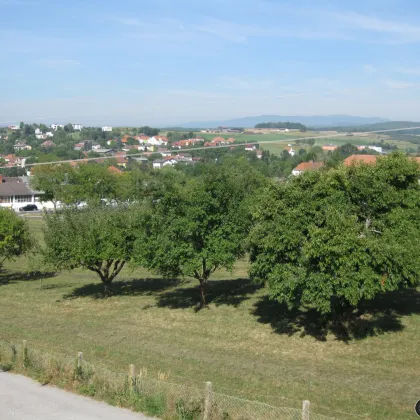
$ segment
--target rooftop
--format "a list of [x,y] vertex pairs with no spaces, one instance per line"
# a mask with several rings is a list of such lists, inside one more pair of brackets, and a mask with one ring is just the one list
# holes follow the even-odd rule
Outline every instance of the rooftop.
[[306,171],[315,170],[320,168],[324,166],[324,163],[322,162],[315,162],[311,161],[309,162],[304,162],[300,163],[297,167],[294,168],[295,171]]
[[344,160],[344,165],[347,166],[355,165],[363,163],[366,164],[375,164],[377,159],[378,155],[352,155],[350,156]]

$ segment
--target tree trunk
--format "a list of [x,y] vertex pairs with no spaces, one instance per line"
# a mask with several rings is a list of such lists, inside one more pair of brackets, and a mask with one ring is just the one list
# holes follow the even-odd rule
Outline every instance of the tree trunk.
[[207,283],[207,279],[201,278],[200,280],[199,278],[200,286],[200,309],[206,307],[206,301]]
[[103,280],[104,288],[104,295],[106,296],[110,296],[112,293],[111,281],[107,280]]

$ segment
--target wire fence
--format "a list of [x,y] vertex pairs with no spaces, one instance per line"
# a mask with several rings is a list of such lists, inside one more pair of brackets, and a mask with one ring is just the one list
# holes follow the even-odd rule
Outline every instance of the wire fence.
[[151,376],[145,368],[138,370],[131,364],[126,373],[119,373],[94,365],[83,359],[83,353],[78,353],[74,358],[52,355],[28,345],[26,341],[19,345],[12,344],[0,340],[0,369],[27,373],[45,383],[52,383],[118,406],[126,407],[160,417],[184,420],[330,420],[334,418],[313,412],[308,401],[302,401],[302,408],[276,406],[214,391],[212,382],[186,381],[173,381],[167,374],[159,373],[156,378]]

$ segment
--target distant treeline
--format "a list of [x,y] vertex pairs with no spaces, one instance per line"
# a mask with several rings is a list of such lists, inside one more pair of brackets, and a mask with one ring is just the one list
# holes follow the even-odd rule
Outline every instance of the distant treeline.
[[[335,126],[321,127],[311,128],[311,131],[327,131],[350,132],[363,132],[383,130],[389,130],[405,128],[412,127],[420,127],[420,122],[406,121],[390,121],[386,122],[371,124],[356,126]],[[420,130],[408,130],[403,133],[415,133],[420,134]]]
[[260,123],[255,125],[254,128],[272,128],[277,129],[275,128],[282,129],[297,129],[301,131],[307,131],[307,130],[306,126],[300,123],[284,122],[268,122],[266,123]]

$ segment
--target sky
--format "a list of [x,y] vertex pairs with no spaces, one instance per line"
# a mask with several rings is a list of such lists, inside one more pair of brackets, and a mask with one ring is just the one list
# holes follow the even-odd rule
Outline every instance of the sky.
[[290,115],[320,115],[343,114],[420,121],[420,0],[288,0],[61,0],[0,0],[0,124],[11,124],[18,121],[121,125],[172,125],[197,120],[215,120],[267,114]]

